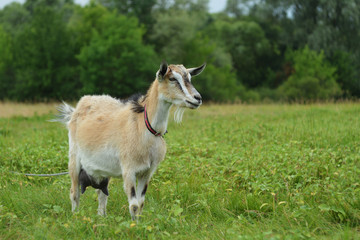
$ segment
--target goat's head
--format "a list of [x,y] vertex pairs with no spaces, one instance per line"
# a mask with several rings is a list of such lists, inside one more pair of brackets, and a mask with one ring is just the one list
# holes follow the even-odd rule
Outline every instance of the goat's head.
[[204,69],[206,65],[205,63],[199,67],[186,69],[183,65],[169,65],[164,61],[160,66],[160,68],[156,75],[159,82],[160,97],[162,97],[166,101],[171,103],[179,107],[185,107],[189,108],[194,109],[198,108],[202,103],[202,99],[200,94],[194,87],[191,82],[192,77],[200,74]]

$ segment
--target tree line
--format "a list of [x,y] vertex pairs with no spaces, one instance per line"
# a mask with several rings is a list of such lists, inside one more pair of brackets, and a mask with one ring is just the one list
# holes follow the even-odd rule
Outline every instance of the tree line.
[[209,13],[208,0],[92,0],[85,6],[76,5],[72,0],[27,0],[24,4],[12,3],[0,10],[0,100],[33,101],[72,100],[86,94],[109,94],[122,99],[136,92],[144,92],[155,77],[155,73],[163,59],[170,63],[180,63],[192,68],[207,61],[207,67],[203,74],[192,81],[205,100],[219,102],[242,101],[283,100],[287,101],[320,100],[360,97],[360,0],[228,0],[224,11],[217,13]]

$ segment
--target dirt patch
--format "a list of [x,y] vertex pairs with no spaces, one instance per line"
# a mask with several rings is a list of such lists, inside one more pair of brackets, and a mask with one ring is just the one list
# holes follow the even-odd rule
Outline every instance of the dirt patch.
[[0,118],[7,118],[15,116],[19,116],[30,117],[36,115],[41,115],[51,113],[55,113],[56,111],[56,107],[61,103],[37,103],[33,104],[27,103],[22,103],[4,102],[0,102]]

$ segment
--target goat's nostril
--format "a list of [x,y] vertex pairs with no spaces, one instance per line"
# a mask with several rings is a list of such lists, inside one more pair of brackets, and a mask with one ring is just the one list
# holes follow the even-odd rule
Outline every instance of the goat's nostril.
[[201,95],[194,95],[194,98],[200,102],[201,100],[202,102],[202,98]]

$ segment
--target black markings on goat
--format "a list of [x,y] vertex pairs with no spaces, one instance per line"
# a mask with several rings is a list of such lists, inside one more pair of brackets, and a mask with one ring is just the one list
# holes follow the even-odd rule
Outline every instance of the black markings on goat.
[[176,85],[184,94],[184,91],[181,86],[181,84],[177,81],[176,80]]
[[88,186],[91,186],[96,189],[100,189],[104,194],[108,196],[109,195],[108,190],[108,186],[109,178],[106,178],[102,179],[100,183],[97,183],[95,179],[89,175],[87,174],[85,170],[81,169],[79,175],[79,181],[81,188],[81,193],[83,194]]
[[121,101],[124,103],[128,103],[132,104],[131,110],[136,113],[140,113],[144,112],[144,105],[143,107],[140,103],[145,101],[145,100],[147,97],[147,95],[143,95],[139,93],[135,93],[137,94],[134,94],[128,98],[124,100]]
[[162,77],[165,76],[166,73],[168,68],[168,63],[167,65],[166,61],[163,61],[160,66],[159,73]]
[[136,197],[135,189],[133,186],[131,189],[131,197],[134,198]]
[[188,86],[190,83],[190,81],[187,74],[183,74],[182,77],[184,80],[185,85]]
[[142,196],[144,196],[146,194],[147,188],[148,185],[146,184],[142,192]]
[[132,111],[136,113],[140,113],[144,112],[144,107],[137,102],[132,102],[132,106],[133,105],[131,109]]

